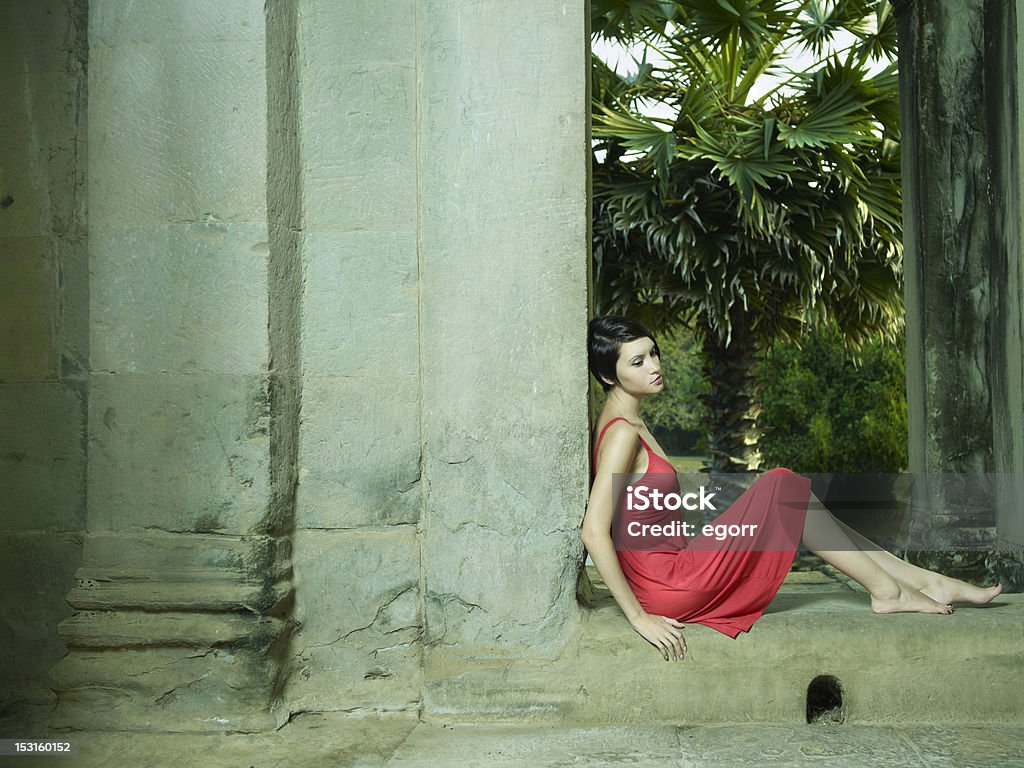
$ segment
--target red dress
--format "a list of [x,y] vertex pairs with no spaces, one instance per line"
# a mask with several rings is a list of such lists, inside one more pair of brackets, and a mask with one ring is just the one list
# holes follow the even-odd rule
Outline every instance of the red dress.
[[[612,531],[621,568],[643,609],[652,614],[666,616],[682,622],[703,624],[733,638],[749,630],[775,596],[789,570],[801,539],[811,487],[810,480],[781,467],[763,474],[710,524],[724,527],[694,536],[676,534],[636,536],[647,525],[678,528],[681,514],[662,505],[662,509],[629,509],[643,505],[638,496],[623,492],[616,507]],[[651,489],[677,494],[681,493],[674,467],[640,439],[648,455],[648,469],[639,480],[632,480],[630,488],[648,488],[645,494],[650,501]],[[594,464],[601,438],[613,422],[626,419],[620,417],[607,423],[595,443]],[[695,504],[699,495],[695,494],[688,502]],[[725,536],[727,530],[736,535]]]

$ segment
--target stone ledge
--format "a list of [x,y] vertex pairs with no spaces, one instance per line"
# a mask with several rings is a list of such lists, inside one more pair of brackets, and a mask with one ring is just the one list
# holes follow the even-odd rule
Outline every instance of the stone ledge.
[[170,582],[133,580],[103,582],[79,575],[79,585],[69,592],[67,600],[71,607],[83,611],[130,609],[154,611],[241,611],[266,610],[282,601],[292,589],[289,583],[277,584],[268,588],[223,579],[218,583],[187,581]]
[[1024,619],[1024,595],[1002,595],[991,607],[961,608],[951,616],[901,614],[881,616],[872,613],[866,597],[834,582],[817,584],[794,573],[753,629],[734,640],[704,626],[690,625],[686,631],[690,655],[686,661],[668,664],[630,628],[608,596],[591,609],[582,609],[576,636],[558,660],[508,660],[469,655],[464,649],[430,649],[425,673],[424,710],[427,719],[495,721],[555,719],[575,723],[687,724],[729,722],[804,723],[808,685],[818,675],[834,675],[843,685],[846,721],[865,723],[1023,722],[1024,705],[1024,665],[1020,660]]
[[253,647],[266,644],[285,630],[284,622],[277,618],[247,614],[168,612],[154,614],[135,612],[104,611],[78,613],[60,623],[60,632],[69,648],[122,648],[152,646],[214,647],[218,646]]

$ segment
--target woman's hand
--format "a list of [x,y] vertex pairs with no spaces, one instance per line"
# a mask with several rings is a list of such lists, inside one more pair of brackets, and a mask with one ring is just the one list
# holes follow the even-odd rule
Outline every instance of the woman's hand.
[[630,622],[633,629],[659,650],[665,660],[682,660],[687,650],[687,646],[682,632],[683,624],[673,619],[663,616],[650,614],[645,612],[636,619]]

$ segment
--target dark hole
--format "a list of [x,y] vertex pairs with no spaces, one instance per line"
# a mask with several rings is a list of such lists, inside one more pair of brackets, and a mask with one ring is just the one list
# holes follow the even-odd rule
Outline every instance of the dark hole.
[[845,722],[845,713],[843,691],[840,681],[833,675],[819,675],[810,682],[807,689],[806,710],[807,723],[829,722],[840,723]]
[[0,209],[6,209],[13,205],[14,201],[13,197],[9,194],[3,196],[0,200]]

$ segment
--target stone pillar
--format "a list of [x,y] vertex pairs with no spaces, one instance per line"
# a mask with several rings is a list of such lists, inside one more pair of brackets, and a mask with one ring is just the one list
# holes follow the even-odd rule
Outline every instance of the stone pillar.
[[416,0],[348,0],[341,2],[298,0],[292,3],[297,80],[296,131],[302,163],[294,194],[301,209],[302,229],[298,247],[304,275],[301,290],[303,394],[295,525],[296,619],[300,627],[292,642],[286,698],[290,711],[417,708],[420,700],[422,636],[420,526],[422,503],[420,401],[420,276],[417,247],[417,59]]
[[303,393],[295,540],[296,621],[287,694],[290,710],[447,708],[432,693],[471,659],[540,657],[556,654],[575,618],[575,584],[581,553],[578,532],[588,488],[585,342],[587,281],[588,70],[585,4],[519,3],[511,16],[504,4],[407,0],[328,3],[305,0],[296,4],[300,116]]
[[512,16],[501,2],[464,3],[457,0],[421,0],[417,17],[420,57],[419,216],[420,220],[422,420],[426,495],[422,528],[428,669],[434,682],[425,693],[429,704],[444,686],[443,679],[467,659],[541,657],[558,652],[575,615],[575,586],[581,551],[578,532],[589,482],[586,355],[589,149],[587,142],[589,58],[586,3],[519,2]]
[[287,696],[289,709],[415,708],[436,703],[424,689],[424,664],[436,683],[468,658],[545,656],[556,653],[575,617],[575,583],[580,557],[578,530],[588,487],[585,344],[587,275],[588,69],[585,7],[530,0],[509,16],[504,5],[408,0],[333,3],[297,2],[303,226],[301,250],[305,273],[302,307],[303,399],[295,539],[296,633]]
[[268,75],[268,34],[262,0],[158,2],[98,0],[89,5],[90,376],[87,528],[82,567],[68,601],[78,612],[60,625],[69,653],[52,671],[61,702],[54,723],[82,728],[149,728],[167,730],[258,730],[276,723],[270,706],[278,688],[289,584],[288,543],[293,483],[296,360],[286,352],[294,327],[294,301],[280,293],[295,283],[286,249],[290,214],[277,206],[268,214],[268,83],[281,83]]
[[917,542],[927,548],[1024,546],[1024,514],[1020,507],[1024,466],[1024,404],[1022,340],[1021,199],[1017,4],[1006,0],[904,0],[896,5],[899,12],[907,341],[908,396],[911,470],[917,473],[1000,473],[1004,493],[983,509],[964,496],[974,486],[947,481],[933,488]]
[[61,0],[5,0],[0,6],[0,184],[0,509],[0,578],[4,605],[0,633],[0,711],[35,703],[52,707],[53,693],[45,684],[46,672],[66,651],[57,633],[57,624],[72,613],[64,601],[80,561],[85,514],[88,329],[88,274],[85,212],[86,19],[86,3]]

